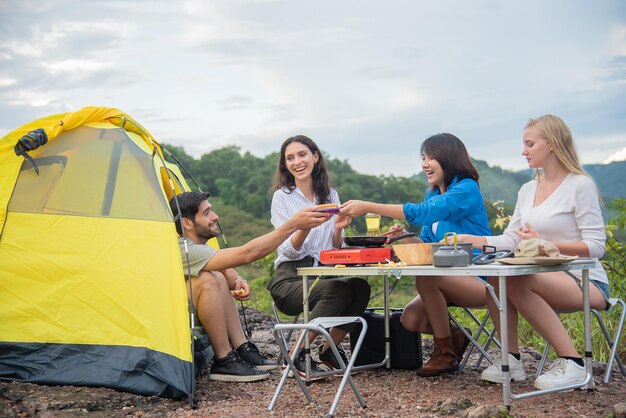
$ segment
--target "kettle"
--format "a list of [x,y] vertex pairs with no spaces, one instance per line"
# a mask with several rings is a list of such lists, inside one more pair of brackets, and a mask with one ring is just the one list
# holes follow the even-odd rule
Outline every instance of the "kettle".
[[445,245],[439,248],[433,255],[433,265],[436,267],[465,267],[469,265],[469,254],[464,250],[458,246],[456,233],[452,232],[449,232],[444,235],[444,242],[448,243],[447,237],[451,235],[453,236],[454,245]]

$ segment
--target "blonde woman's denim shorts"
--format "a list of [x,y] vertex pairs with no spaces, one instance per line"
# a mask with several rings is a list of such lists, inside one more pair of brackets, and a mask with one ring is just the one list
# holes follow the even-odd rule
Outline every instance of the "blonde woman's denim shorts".
[[607,283],[595,280],[591,280],[591,284],[592,282],[601,292],[605,298],[608,303],[610,296],[609,288],[609,284]]

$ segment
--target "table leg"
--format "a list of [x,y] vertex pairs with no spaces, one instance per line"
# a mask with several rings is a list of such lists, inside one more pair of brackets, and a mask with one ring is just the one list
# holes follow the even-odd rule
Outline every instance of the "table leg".
[[587,391],[592,391],[594,387],[592,364],[592,354],[591,335],[590,312],[589,285],[589,270],[585,268],[582,272],[582,286],[583,296],[584,318],[585,342],[585,362],[587,375],[591,377],[586,385]]
[[[308,275],[303,275],[303,316],[304,324],[309,324],[309,296]],[[308,336],[308,330],[304,330],[305,335],[304,340],[305,364],[305,378],[307,385],[310,380],[311,374],[310,349],[310,342]]]
[[386,370],[391,372],[391,354],[390,331],[390,308],[389,303],[390,275],[386,274],[384,277],[384,333],[386,365]]
[[510,375],[508,357],[508,353],[509,349],[508,344],[508,323],[507,319],[508,313],[508,308],[506,288],[507,281],[505,276],[499,276],[499,289],[500,311],[500,319],[501,355],[502,364],[501,366],[503,383],[503,402],[506,409],[508,412],[510,409],[510,396],[511,398]]

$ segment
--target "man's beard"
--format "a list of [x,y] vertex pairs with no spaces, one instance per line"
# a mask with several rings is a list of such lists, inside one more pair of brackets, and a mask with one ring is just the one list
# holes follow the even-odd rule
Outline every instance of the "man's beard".
[[218,236],[218,233],[213,231],[211,228],[199,227],[196,223],[195,225],[196,235],[199,237],[208,241],[210,239]]

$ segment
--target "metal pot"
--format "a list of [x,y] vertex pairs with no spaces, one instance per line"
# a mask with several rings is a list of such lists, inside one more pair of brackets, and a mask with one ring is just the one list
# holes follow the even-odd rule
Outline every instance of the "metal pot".
[[[457,244],[456,247],[458,249],[460,249],[467,253],[467,265],[472,264],[473,254],[473,248],[472,244],[468,243],[466,244]],[[455,247],[454,245],[448,245],[440,243],[433,243],[432,246],[433,255],[434,254],[440,249],[443,247]]]
[[[469,265],[471,261],[470,253],[472,253],[471,244],[470,245],[469,252],[463,249],[457,243],[456,233],[446,233],[444,236],[444,242],[447,242],[447,238],[449,235],[453,235],[454,245],[441,245],[433,255],[433,265],[436,267],[464,267]],[[433,245],[433,252],[435,249]]]
[[433,265],[436,267],[465,267],[469,265],[468,261],[469,257],[468,253],[464,250],[454,246],[450,245],[441,247],[438,251],[433,254]]

